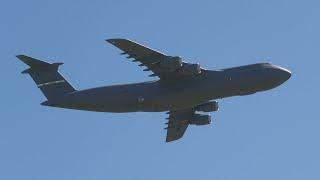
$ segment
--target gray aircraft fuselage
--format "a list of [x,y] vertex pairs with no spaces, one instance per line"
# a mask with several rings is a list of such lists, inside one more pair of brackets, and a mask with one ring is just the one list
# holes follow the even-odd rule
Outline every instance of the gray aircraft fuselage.
[[47,101],[42,103],[42,105],[66,108],[82,110],[105,112],[135,112],[139,111],[150,112],[171,111],[194,107],[198,105],[214,99],[218,99],[232,96],[247,95],[262,91],[268,90],[278,86],[290,78],[291,74],[288,70],[268,63],[255,64],[219,70],[204,70],[201,74],[194,76],[186,77],[177,81],[159,80],[154,81],[130,84],[107,86],[77,91],[69,93],[54,101]]

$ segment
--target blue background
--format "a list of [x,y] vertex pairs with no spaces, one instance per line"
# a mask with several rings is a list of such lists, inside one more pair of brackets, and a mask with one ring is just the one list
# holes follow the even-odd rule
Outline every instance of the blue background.
[[[218,180],[251,179],[288,179],[292,180],[309,179],[320,179],[319,106],[320,5],[319,1],[277,0],[269,0],[179,1],[110,1],[97,0],[85,1],[1,0],[0,12],[1,91],[0,96],[0,179],[60,180],[109,179],[186,179],[213,179]],[[290,80],[276,89],[244,97],[236,97],[220,100],[220,112],[213,113],[214,123],[209,126],[195,127],[191,126],[181,140],[168,144],[164,142],[166,133],[163,129],[166,117],[165,113],[129,113],[121,114],[88,112],[45,107],[38,105],[45,99],[29,76],[24,76],[19,73],[27,67],[14,57],[18,54],[25,54],[53,62],[65,62],[60,70],[76,88],[81,89],[103,85],[151,80],[138,66],[119,55],[119,50],[103,41],[115,37],[128,38],[171,55],[180,55],[190,62],[199,62],[204,68],[215,69],[261,62],[268,62],[288,68],[293,74]]]

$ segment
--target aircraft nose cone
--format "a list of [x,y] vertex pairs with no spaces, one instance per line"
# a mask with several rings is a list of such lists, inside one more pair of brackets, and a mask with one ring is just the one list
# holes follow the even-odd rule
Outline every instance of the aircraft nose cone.
[[288,80],[291,76],[291,72],[288,70],[279,66],[274,66],[275,72],[275,74],[274,74],[278,82],[281,84]]
[[280,67],[278,67],[278,68],[280,72],[281,80],[282,78],[283,82],[288,80],[291,76],[291,72],[288,70],[284,68]]

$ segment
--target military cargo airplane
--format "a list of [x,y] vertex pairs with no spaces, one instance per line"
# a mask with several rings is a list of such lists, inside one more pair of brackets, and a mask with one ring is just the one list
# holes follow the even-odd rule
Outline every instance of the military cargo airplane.
[[[249,95],[261,91],[269,90],[278,86],[290,78],[292,72],[281,67],[267,63],[261,63],[216,70],[207,70],[203,68],[198,64],[187,63],[179,56],[170,56],[127,39],[108,39],[106,41],[123,51],[121,55],[125,55],[134,62],[140,62],[139,66],[147,67],[142,71],[151,71],[150,77],[158,76],[157,80],[139,83],[107,86],[93,88],[82,90],[75,89],[58,71],[59,66],[64,63],[50,63],[20,54],[16,57],[30,67],[22,72],[30,75],[47,99],[41,105],[48,106],[81,110],[104,112],[160,112],[167,111],[168,117],[166,142],[174,141],[181,138],[189,125],[206,125],[211,123],[211,117],[208,112],[218,111],[218,104],[217,99],[235,96]],[[204,112],[207,114],[201,114],[198,112]]]

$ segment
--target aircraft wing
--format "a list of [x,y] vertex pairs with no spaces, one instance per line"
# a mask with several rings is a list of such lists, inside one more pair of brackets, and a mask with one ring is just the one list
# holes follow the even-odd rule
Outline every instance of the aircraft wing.
[[191,116],[193,116],[195,112],[195,111],[192,107],[192,109],[181,110],[177,111],[172,111],[168,112],[169,116],[167,119],[170,120],[165,124],[169,125],[164,129],[167,129],[167,133],[166,142],[168,142],[176,140],[181,138],[184,134],[189,124],[189,119],[190,121]]
[[[198,64],[190,64],[182,61],[180,57],[176,56],[169,56],[165,54],[152,49],[137,43],[127,39],[109,39],[105,40],[123,51],[121,54],[123,55],[128,54],[127,59],[133,58],[133,62],[140,62],[139,66],[144,66],[147,68],[142,71],[151,71],[154,73],[150,75],[150,77],[157,76],[161,79],[168,79],[172,80],[174,79],[178,79],[187,75],[190,75],[190,69],[193,68],[193,73],[195,70],[196,74],[200,74],[201,69]],[[188,68],[181,68],[186,67]]]

